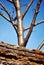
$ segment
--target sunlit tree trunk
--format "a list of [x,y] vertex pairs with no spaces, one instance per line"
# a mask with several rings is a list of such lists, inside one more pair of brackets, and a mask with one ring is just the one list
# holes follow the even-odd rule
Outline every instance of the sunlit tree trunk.
[[22,16],[20,6],[20,0],[18,0],[14,1],[14,2],[16,10],[17,19],[18,23],[18,30],[17,28],[18,34],[18,45],[24,46],[24,36],[23,27]]

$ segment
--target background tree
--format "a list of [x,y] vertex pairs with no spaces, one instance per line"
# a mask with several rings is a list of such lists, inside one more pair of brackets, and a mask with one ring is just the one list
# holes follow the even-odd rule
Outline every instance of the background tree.
[[[0,8],[2,11],[0,11],[0,16],[1,16],[9,22],[11,23],[15,30],[17,34],[18,40],[18,44],[19,46],[23,46],[26,47],[28,41],[33,31],[33,28],[38,25],[42,23],[44,23],[44,20],[40,20],[42,21],[36,23],[36,19],[39,12],[39,10],[42,0],[38,0],[36,7],[34,10],[34,13],[32,21],[30,26],[29,26],[25,28],[23,26],[23,20],[25,16],[32,4],[33,4],[34,0],[30,0],[29,4],[26,4],[21,5],[20,2],[22,0],[9,0],[7,1],[14,5],[14,6],[16,13],[16,17],[13,17],[14,13],[14,11],[13,9],[12,16],[10,14],[6,8],[1,1],[0,4],[1,8]],[[27,5],[27,6],[23,14],[22,15],[21,7],[26,6]],[[24,32],[26,31],[29,30],[25,38],[24,37]],[[6,14],[9,16],[7,17],[1,12],[3,11],[7,13]],[[18,20],[17,21],[17,22],[14,21]]]

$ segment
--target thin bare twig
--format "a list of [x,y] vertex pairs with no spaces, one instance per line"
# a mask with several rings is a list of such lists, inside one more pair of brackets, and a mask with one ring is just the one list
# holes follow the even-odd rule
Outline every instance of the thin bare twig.
[[17,26],[17,23],[12,22],[14,21],[11,22],[9,18],[8,18],[3,14],[0,12],[0,15],[9,22],[13,24],[15,26]]
[[29,4],[27,6],[26,10],[25,10],[23,15],[22,18],[22,20],[28,11],[34,0],[30,0]]
[[40,50],[44,45],[44,39],[41,44],[38,46],[37,50]]
[[0,2],[0,6],[2,6],[3,10],[6,12],[10,19],[10,14],[7,10],[5,6],[4,6],[2,2]]
[[12,24],[12,25],[16,31],[17,33],[17,30],[15,26],[17,26],[17,24],[13,22],[10,22],[10,20],[10,19],[5,16],[0,12],[0,15],[9,22]]
[[35,26],[40,25],[38,24],[44,23],[44,20],[40,20],[42,21],[35,23]]
[[[36,22],[34,25],[34,27],[40,24],[44,23],[44,20],[39,21],[41,22]],[[26,27],[28,28],[24,28],[24,31],[28,30],[32,27],[30,26]]]
[[0,15],[5,19],[10,22],[10,19],[8,18],[0,12]]
[[13,20],[10,15],[10,14],[7,10],[5,6],[4,7],[3,3],[0,2],[0,5],[7,14],[9,17],[9,19],[3,14],[0,12],[0,15],[4,18],[9,22],[10,22],[16,31],[17,32],[16,26],[18,25],[16,24],[15,24]]
[[30,26],[29,28],[29,26],[25,28],[24,27],[24,31],[28,30],[32,27]]

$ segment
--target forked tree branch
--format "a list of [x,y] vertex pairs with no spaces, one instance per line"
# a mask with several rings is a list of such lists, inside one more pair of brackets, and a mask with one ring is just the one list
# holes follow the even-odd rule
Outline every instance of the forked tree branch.
[[[13,21],[17,20],[17,16],[15,16],[13,20]],[[11,0],[7,0],[8,2],[13,3],[13,1]]]
[[8,18],[0,12],[0,16],[1,16],[5,19],[10,22],[10,19]]
[[3,4],[3,3],[0,2],[0,5],[5,12],[6,12],[9,17],[8,19],[4,14],[3,15],[0,11],[0,15],[9,22],[10,22],[16,31],[17,34],[17,28],[16,30],[17,24],[15,23],[14,22],[11,17],[9,12],[8,12],[6,8]]
[[[36,22],[34,25],[34,27],[40,24],[44,23],[44,20],[39,21],[41,22]],[[29,26],[26,28],[24,28],[24,31],[29,30],[30,30],[31,26],[29,28]]]
[[29,27],[31,27],[25,39],[25,45],[26,45],[32,32],[33,30],[33,26],[34,28],[35,23],[39,10],[42,0],[38,0],[38,1],[35,11],[32,21],[31,26]]
[[[9,1],[10,3],[14,3],[13,2],[12,0],[6,0]],[[22,5],[20,6],[22,7],[27,5],[28,4],[24,4]]]
[[41,44],[38,46],[37,50],[40,50],[44,45],[44,39]]
[[0,16],[1,16],[9,22],[13,24],[11,25],[17,26],[17,23],[12,22],[14,21],[11,22],[9,18],[8,18],[3,14],[0,12]]
[[[23,15],[22,16],[22,20],[28,11],[34,0],[30,0],[29,4],[27,6],[26,10],[25,10]],[[18,18],[16,17],[13,19],[16,20]]]
[[15,26],[17,26],[17,24],[13,22],[9,21],[11,20],[5,16],[0,12],[0,15],[9,22],[10,22],[16,31],[17,33],[17,30]]
[[0,2],[0,5],[10,18],[10,13],[8,12],[6,8],[3,4],[4,3]]

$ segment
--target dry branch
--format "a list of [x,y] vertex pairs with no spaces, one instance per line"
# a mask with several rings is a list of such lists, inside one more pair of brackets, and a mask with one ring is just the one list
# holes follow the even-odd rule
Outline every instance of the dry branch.
[[[44,23],[44,20],[39,21],[41,22],[35,22],[34,27],[40,24]],[[23,29],[25,30],[23,31],[30,30],[31,26],[29,26]]]
[[0,16],[1,16],[5,19],[10,22],[10,19],[5,16],[5,15],[0,12]]
[[9,22],[10,22],[16,31],[17,34],[17,28],[16,30],[17,25],[18,24],[14,22],[13,19],[14,18],[11,18],[10,14],[7,10],[5,6],[4,6],[2,2],[0,2],[0,6],[3,8],[0,10],[4,10],[9,17],[8,19],[4,14],[1,13],[3,12],[0,12],[0,16],[1,16]]
[[3,10],[6,12],[10,19],[10,14],[7,10],[5,6],[4,6],[2,2],[0,2],[0,6],[2,6]]
[[34,0],[30,0],[29,4],[27,6],[26,10],[25,10],[23,15],[22,18],[22,20],[28,11]]
[[40,45],[39,45],[37,49],[40,50],[44,45],[44,39]]
[[25,28],[24,27],[24,31],[28,30],[32,27],[30,26],[29,28],[29,26]]
[[38,24],[44,23],[44,20],[40,20],[42,21],[35,23],[35,26],[40,25]]
[[30,37],[33,30],[33,28],[35,25],[35,23],[39,10],[42,0],[38,0],[38,1],[35,11],[32,22],[30,27],[31,27],[26,37],[25,41],[25,45],[26,45],[29,39],[29,37]]

